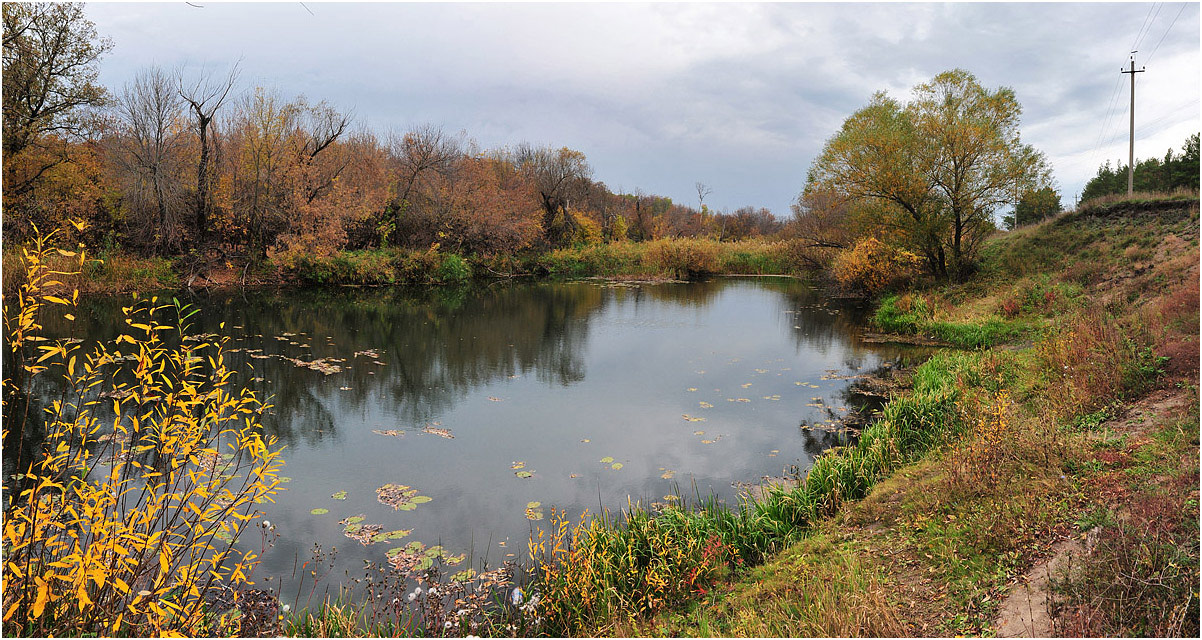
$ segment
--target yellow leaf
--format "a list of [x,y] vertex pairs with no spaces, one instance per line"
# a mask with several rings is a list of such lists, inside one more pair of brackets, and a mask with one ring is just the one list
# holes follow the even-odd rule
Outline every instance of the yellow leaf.
[[37,596],[32,608],[32,615],[34,619],[39,618],[43,614],[44,608],[50,598],[49,587],[48,583],[40,577],[35,577],[35,582],[37,585]]

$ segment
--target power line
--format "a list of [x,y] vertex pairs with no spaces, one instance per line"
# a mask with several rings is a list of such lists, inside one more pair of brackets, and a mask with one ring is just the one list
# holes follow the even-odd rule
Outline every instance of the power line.
[[1169,26],[1165,31],[1160,40],[1149,55],[1145,62],[1147,64],[1163,42],[1165,38],[1188,4],[1183,4],[1177,14],[1172,21]]
[[1145,16],[1143,23],[1138,32],[1130,48],[1132,51],[1137,50],[1138,45],[1141,41],[1145,34],[1145,30],[1151,25],[1149,19],[1152,15],[1153,11],[1156,7],[1156,3],[1154,3],[1149,6],[1148,12]]

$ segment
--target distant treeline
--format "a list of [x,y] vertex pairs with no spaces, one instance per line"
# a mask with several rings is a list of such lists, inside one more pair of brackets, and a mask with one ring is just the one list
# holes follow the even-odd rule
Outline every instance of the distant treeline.
[[614,241],[703,236],[728,241],[776,233],[782,226],[766,208],[743,207],[732,213],[714,212],[702,204],[711,189],[698,182],[698,208],[645,192],[616,193],[596,179],[585,155],[577,150],[521,144],[513,148],[481,149],[464,134],[453,135],[431,125],[381,136],[356,125],[348,113],[324,102],[285,96],[270,87],[239,91],[237,68],[199,75],[147,66],[123,87],[111,91],[96,84],[98,61],[112,46],[84,16],[80,5],[4,4],[4,236],[18,242],[76,219],[89,223],[78,239],[94,247],[122,248],[146,255],[173,256],[205,253],[259,260],[270,255],[304,255],[386,247],[429,248],[483,255]]
[[[1151,158],[1138,161],[1135,166],[1133,180],[1135,192],[1169,192],[1180,189],[1197,191],[1199,187],[1199,134],[1195,133],[1186,140],[1179,153],[1175,154],[1173,149],[1168,149],[1163,159]],[[1120,163],[1112,167],[1108,160],[1086,185],[1081,196],[1081,202],[1102,196],[1123,194],[1127,193],[1128,165]]]

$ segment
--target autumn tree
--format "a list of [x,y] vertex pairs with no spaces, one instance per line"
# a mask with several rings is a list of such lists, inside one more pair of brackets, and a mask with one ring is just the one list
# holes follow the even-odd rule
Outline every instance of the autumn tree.
[[125,86],[117,101],[117,116],[119,123],[116,136],[109,140],[123,194],[123,206],[130,216],[130,227],[138,241],[153,252],[176,252],[181,248],[184,237],[184,219],[186,203],[183,174],[187,141],[183,107],[172,79],[157,66],[141,70],[132,81]]
[[[3,7],[3,109],[4,223],[6,235],[24,236],[29,232],[31,223],[51,221],[55,213],[49,210],[76,206],[83,193],[63,193],[61,189],[76,177],[93,184],[96,172],[86,168],[62,166],[72,160],[74,151],[85,148],[95,120],[94,111],[107,103],[107,92],[96,82],[100,58],[112,48],[111,42],[97,34],[93,23],[85,18],[81,4],[4,2]],[[37,196],[31,192],[46,179],[54,180],[57,193],[67,199],[51,198],[49,193]]]
[[199,149],[194,206],[194,223],[198,238],[203,241],[207,234],[212,203],[211,192],[214,178],[211,159],[213,148],[211,127],[218,111],[230,97],[239,75],[239,66],[236,62],[226,75],[221,77],[205,72],[190,80],[185,80],[182,70],[176,74],[179,96],[187,106],[193,119],[194,130],[198,137]]
[[1016,183],[1036,189],[1051,182],[1044,156],[1021,142],[1018,127],[1022,108],[1009,88],[985,89],[970,73],[958,69],[939,74],[931,82],[916,86],[910,104],[902,105],[882,92],[875,95],[869,105],[847,119],[839,133],[829,140],[810,171],[806,189],[833,189],[855,200],[874,201],[881,205],[880,225],[889,228],[903,245],[921,256],[929,272],[937,277],[962,279],[972,270],[980,241],[994,228],[993,217],[996,208],[1012,202]]
[[583,153],[565,147],[558,149],[521,144],[514,152],[514,161],[529,178],[534,185],[543,210],[543,229],[546,241],[553,246],[561,244],[575,232],[576,222],[571,212],[572,203],[585,199],[592,184],[591,178],[592,170]]

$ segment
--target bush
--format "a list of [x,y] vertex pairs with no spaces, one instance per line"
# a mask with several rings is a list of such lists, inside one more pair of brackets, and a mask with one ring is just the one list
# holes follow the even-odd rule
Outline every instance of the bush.
[[[273,497],[279,486],[280,451],[271,438],[262,438],[257,417],[267,408],[251,392],[231,388],[232,372],[225,367],[220,345],[201,338],[184,339],[187,310],[175,301],[163,305],[155,298],[140,301],[126,310],[128,333],[86,349],[77,341],[39,339],[37,318],[54,304],[68,309],[63,318],[73,322],[77,292],[63,298],[46,292],[59,284],[45,261],[52,252],[42,240],[35,249],[24,251],[25,281],[12,308],[5,306],[5,329],[13,367],[5,367],[4,441],[9,442],[9,430],[43,435],[6,498],[3,529],[5,553],[3,571],[4,624],[13,635],[223,635],[237,632],[237,623],[209,609],[216,590],[245,586],[257,562],[255,553],[233,547],[258,514],[256,505]],[[62,395],[42,412],[29,412],[31,379],[49,371],[61,377]]]
[[858,240],[852,249],[840,251],[832,263],[832,275],[839,284],[846,289],[870,296],[876,295],[887,289],[897,288],[908,283],[919,273],[920,260],[916,255],[881,242],[870,236]]
[[659,239],[648,244],[644,260],[646,264],[656,267],[660,270],[671,274],[675,279],[694,279],[701,276],[717,272],[719,268],[717,243],[713,241],[689,239]]

